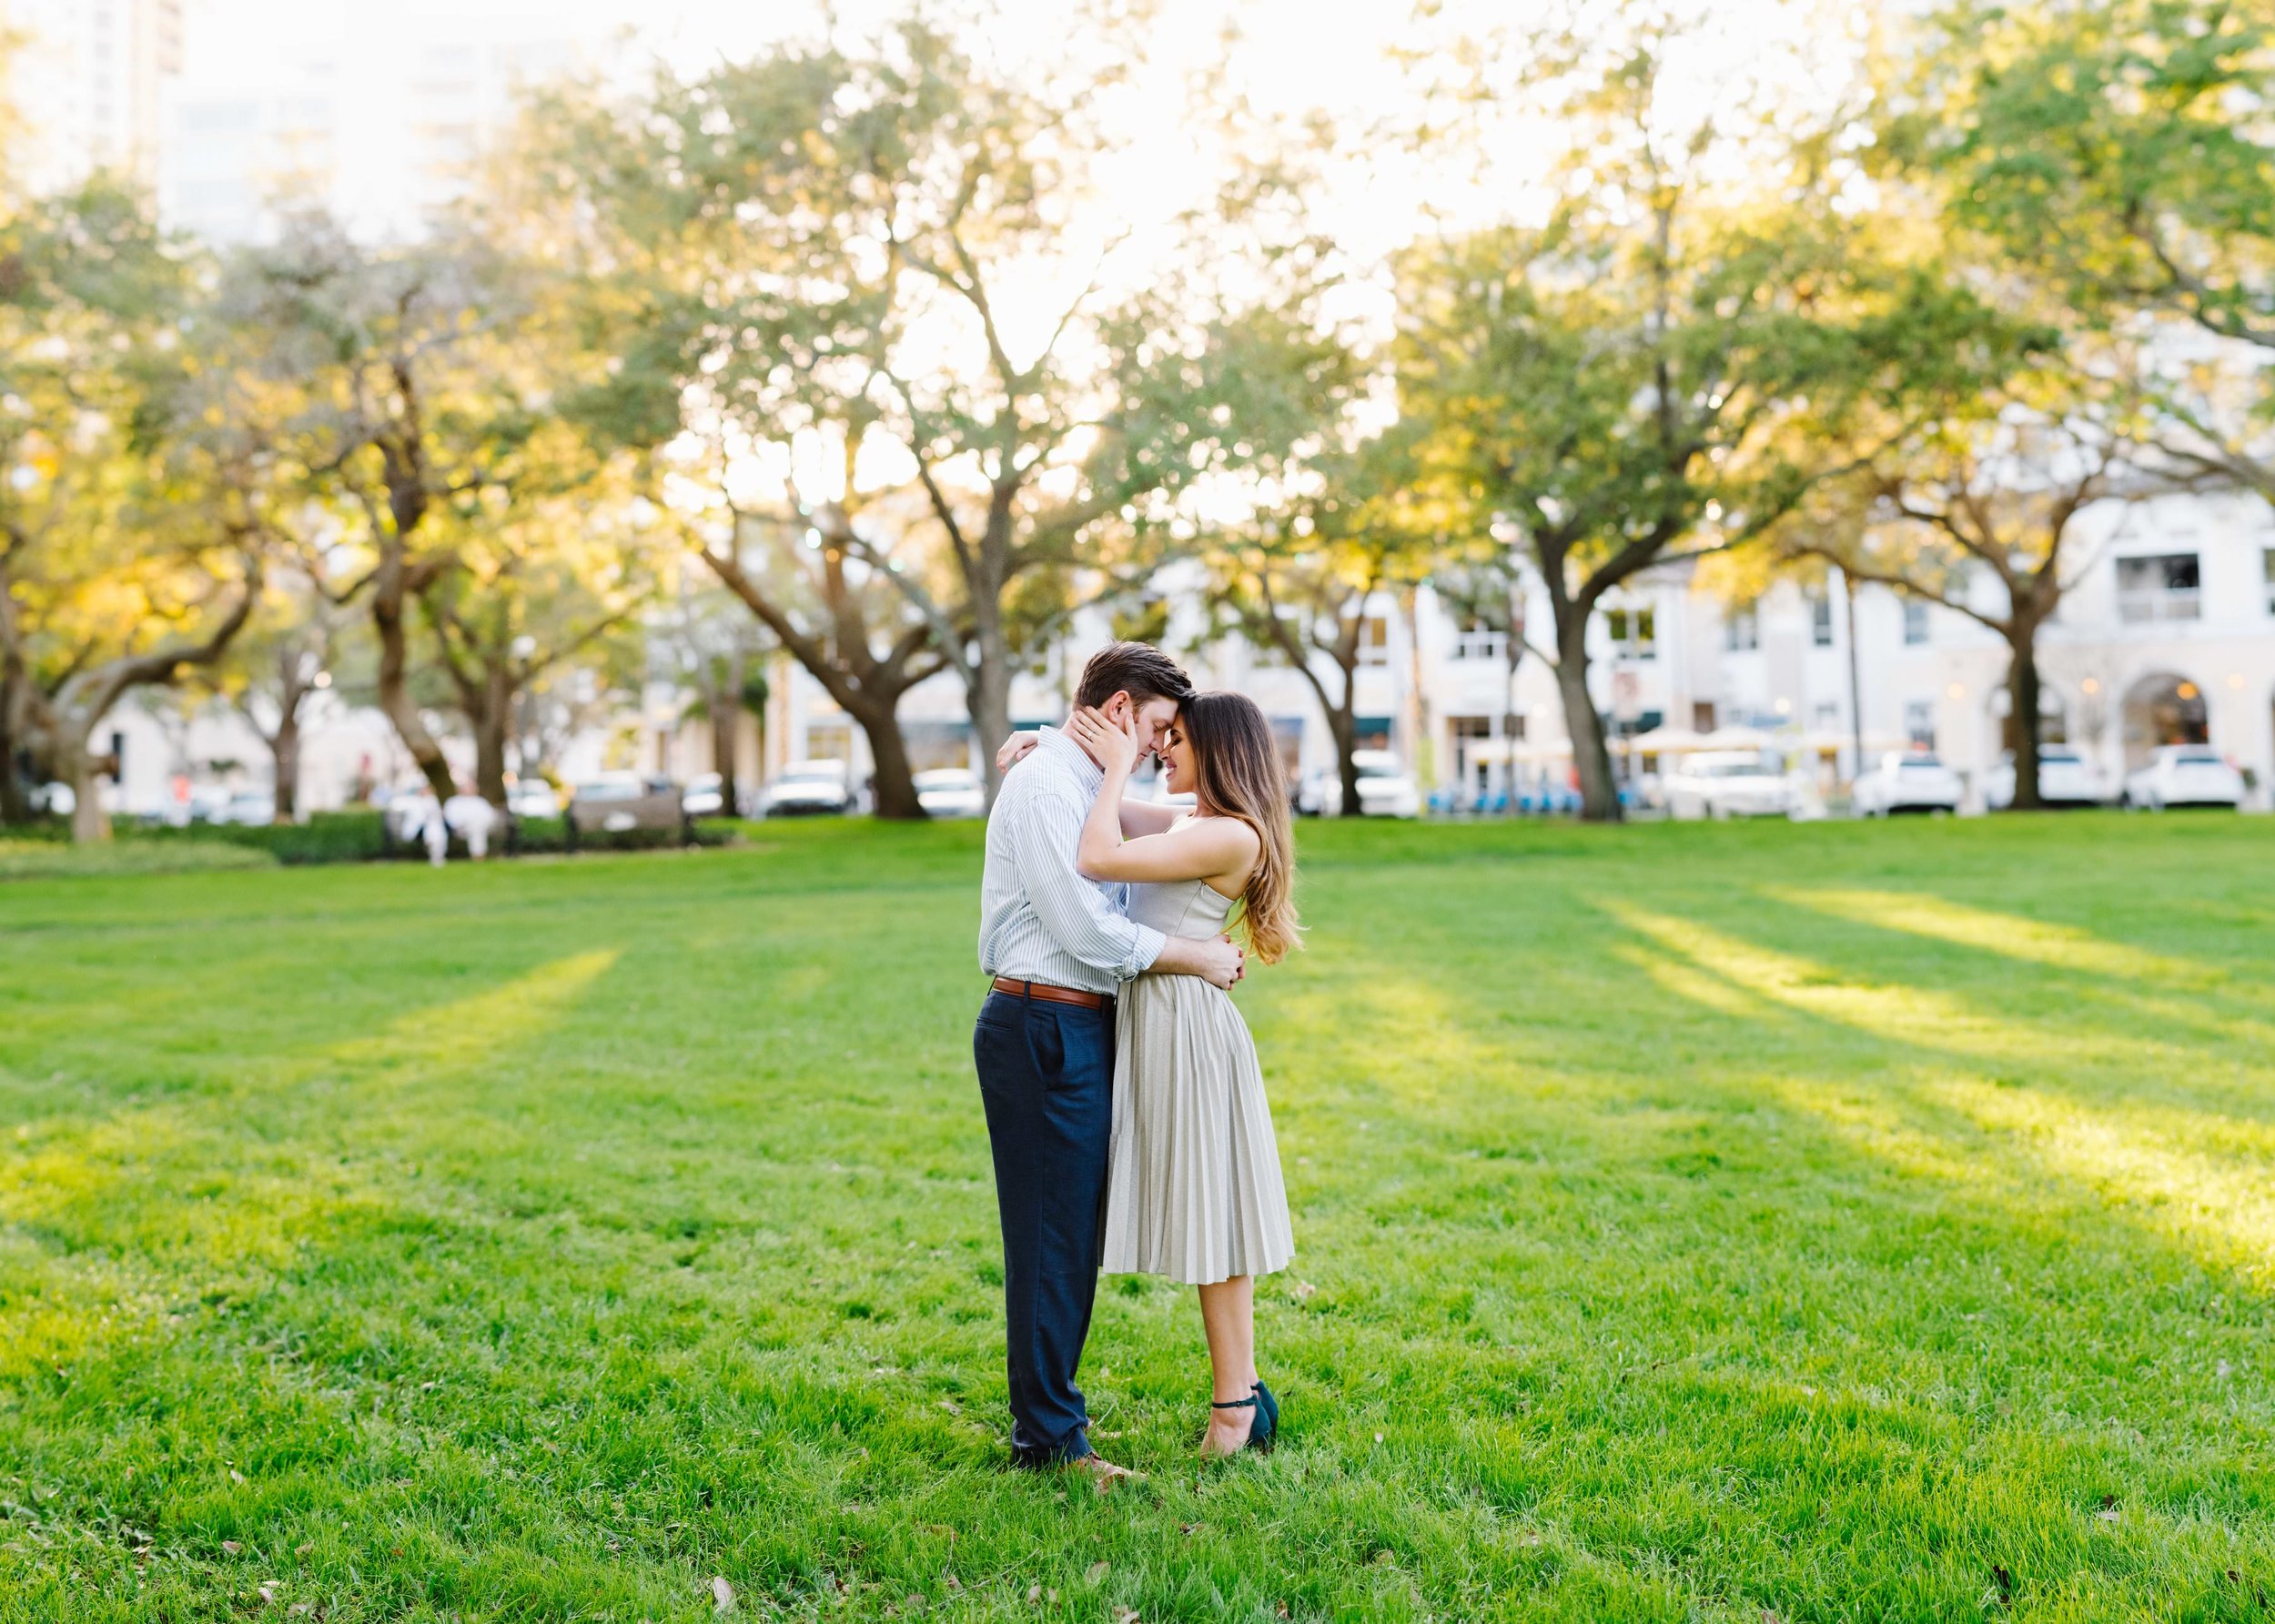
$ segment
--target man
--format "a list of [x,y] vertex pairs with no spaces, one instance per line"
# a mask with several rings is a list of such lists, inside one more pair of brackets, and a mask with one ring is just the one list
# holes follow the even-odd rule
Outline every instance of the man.
[[[1091,1450],[1083,1396],[1074,1383],[1095,1301],[1111,1121],[1117,986],[1148,970],[1198,975],[1226,988],[1240,978],[1242,953],[1227,939],[1170,939],[1126,917],[1126,888],[1085,881],[1075,867],[1081,827],[1104,780],[1101,765],[1058,729],[1043,728],[1037,748],[1007,773],[987,822],[979,964],[994,981],[975,1028],[975,1054],[990,1137],[1004,1244],[1007,1360],[1014,1464],[1030,1468],[1062,1465],[1089,1475],[1101,1491],[1128,1473]],[[1115,642],[1089,660],[1075,697],[1076,707],[1097,706],[1117,724],[1132,719],[1154,751],[1191,687],[1188,675],[1157,648]]]

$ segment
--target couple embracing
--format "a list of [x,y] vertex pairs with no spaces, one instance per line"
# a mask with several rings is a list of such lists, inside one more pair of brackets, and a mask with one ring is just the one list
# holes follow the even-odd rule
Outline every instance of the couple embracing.
[[[1015,736],[986,832],[979,958],[993,983],[975,1027],[975,1054],[992,1149],[1003,1237],[1013,1460],[1025,1468],[1063,1466],[1091,1475],[1101,1490],[1129,1472],[1095,1454],[1077,1377],[1100,1272],[1158,1274],[1198,1287],[1212,1374],[1210,1417],[1200,1452],[1217,1457],[1272,1444],[1279,1405],[1256,1371],[1252,1315],[1253,1277],[1285,1267],[1294,1253],[1286,1195],[1254,1044],[1227,991],[1244,975],[1248,952],[1270,963],[1297,943],[1288,794],[1270,728],[1252,701],[1234,693],[1197,693],[1177,663],[1148,644],[1114,643],[1087,662],[1066,727]],[[1148,753],[1160,758],[1171,793],[1193,795],[1190,812],[1127,797],[1130,776]]]

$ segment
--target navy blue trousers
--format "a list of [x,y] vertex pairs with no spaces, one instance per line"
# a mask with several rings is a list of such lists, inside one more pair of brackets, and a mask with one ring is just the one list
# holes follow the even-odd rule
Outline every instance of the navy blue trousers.
[[1008,1383],[1015,1463],[1037,1467],[1091,1454],[1084,1397],[1075,1382],[1093,1310],[1102,1246],[1103,1214],[1109,1149],[1115,1043],[1113,1005],[1094,1009],[990,992],[976,1021],[973,1047],[991,1144],[1003,1242]]

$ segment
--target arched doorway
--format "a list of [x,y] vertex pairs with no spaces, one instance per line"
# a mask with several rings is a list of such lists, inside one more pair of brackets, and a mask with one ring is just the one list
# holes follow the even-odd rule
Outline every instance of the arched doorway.
[[2202,693],[2197,683],[2176,674],[2159,672],[2141,677],[2128,690],[2123,707],[2123,741],[2128,772],[2144,764],[2155,749],[2167,744],[2199,744],[2209,742],[2207,710]]

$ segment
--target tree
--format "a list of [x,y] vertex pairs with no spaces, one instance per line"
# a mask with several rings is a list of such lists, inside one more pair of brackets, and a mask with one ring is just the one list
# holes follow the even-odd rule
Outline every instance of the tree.
[[910,759],[897,722],[897,707],[907,690],[949,668],[934,644],[931,627],[869,560],[869,549],[857,540],[854,519],[840,503],[823,503],[801,516],[810,520],[801,531],[764,513],[737,512],[719,540],[700,542],[703,561],[864,731],[870,751],[875,812],[888,819],[922,819]]
[[2014,809],[2038,808],[2043,689],[2037,638],[2087,565],[2077,557],[2077,519],[2094,504],[2153,488],[2139,469],[2139,396],[2123,376],[2097,375],[2079,364],[2074,346],[2034,364],[2017,358],[2005,382],[1983,380],[1939,414],[1868,455],[1855,472],[1822,491],[1823,502],[1802,510],[1780,539],[1780,552],[1833,562],[1853,581],[1876,582],[1956,611],[1998,635],[2008,650],[2008,741],[2015,762]]
[[1509,811],[1516,810],[1518,792],[1516,742],[1522,735],[1522,721],[1517,709],[1518,677],[1526,650],[1526,580],[1517,550],[1490,533],[1467,547],[1451,550],[1429,579],[1439,602],[1467,628],[1478,627],[1500,639],[1503,665],[1503,705],[1495,725],[1503,753],[1503,792]]
[[349,612],[327,598],[311,579],[272,572],[269,585],[248,627],[204,674],[203,686],[238,714],[267,747],[272,759],[276,822],[289,823],[297,821],[304,710],[311,700],[332,686],[334,660],[344,632]]
[[503,812],[507,803],[507,762],[524,695],[534,680],[550,670],[588,659],[602,641],[627,633],[653,594],[641,533],[653,509],[611,491],[597,479],[582,482],[576,497],[525,501],[499,520],[483,522],[450,549],[450,564],[424,585],[419,597],[437,656],[475,745],[474,791]]
[[470,218],[413,247],[371,249],[354,244],[325,219],[299,219],[278,246],[241,257],[228,290],[232,314],[266,330],[268,384],[296,395],[291,449],[311,488],[349,521],[354,566],[333,593],[365,604],[377,641],[376,700],[436,794],[454,793],[451,769],[417,701],[412,677],[419,604],[436,592],[464,620],[466,580],[444,584],[466,566],[464,547],[551,503],[601,488],[645,434],[669,429],[626,411],[607,357],[583,345],[573,267],[508,255]]
[[2267,87],[2275,71],[2275,13],[2224,0],[2036,0],[2021,5],[1958,0],[1936,15],[1886,146],[1905,174],[1939,185],[1952,225],[1990,242],[2007,267],[2026,270],[2053,302],[2105,328],[2134,321],[2184,322],[2229,343],[2232,363],[2195,361],[2173,345],[2154,432],[2164,449],[2192,471],[2216,473],[2275,496],[2275,465],[2262,441],[2275,401],[2266,358],[2275,348],[2275,143],[2265,116]]
[[[817,45],[658,88],[642,106],[592,105],[561,118],[551,174],[597,217],[615,223],[610,257],[650,288],[643,352],[676,368],[692,428],[730,419],[745,439],[844,467],[844,479],[816,487],[777,530],[813,530],[903,595],[966,690],[982,738],[1006,732],[1027,579],[1107,567],[1107,542],[1208,469],[1245,460],[1261,433],[1246,397],[1288,370],[1244,371],[1257,341],[1300,335],[1302,322],[1259,317],[1251,303],[1295,312],[1307,296],[1298,255],[1256,274],[1269,298],[1246,301],[1174,276],[1109,299],[1106,274],[1113,248],[1089,227],[1089,167],[1105,142],[1089,107],[1099,79],[1070,68],[1046,97],[981,65],[936,28],[913,19],[854,50]],[[917,492],[929,522],[875,535],[828,516],[905,488]],[[814,672],[827,686],[869,688],[835,667]],[[1078,270],[1073,243],[1099,249],[1095,268]],[[1016,289],[1064,284],[1046,306]],[[687,341],[667,348],[652,335],[684,329]],[[1333,348],[1317,345],[1313,361],[1331,366]]]
[[[1549,600],[1549,645],[1588,820],[1622,815],[1603,722],[1590,687],[1589,627],[1603,597],[1644,571],[1750,544],[1838,467],[1839,418],[1850,401],[1899,390],[1916,280],[1893,269],[1865,222],[1835,205],[1856,169],[1838,140],[1846,122],[1740,94],[1686,101],[1679,77],[1699,19],[1631,4],[1582,10],[1585,27],[1533,35],[1519,99],[1556,115],[1571,145],[1559,162],[1546,219],[1419,245],[1403,257],[1398,371],[1402,409],[1431,429],[1422,458],[1444,502],[1467,511],[1470,533],[1511,533],[1527,551]],[[1510,56],[1483,52],[1488,77]],[[1488,98],[1504,86],[1471,86]]]
[[763,661],[770,648],[741,600],[730,593],[682,577],[649,628],[653,645],[677,680],[694,693],[687,715],[706,721],[712,735],[712,767],[720,776],[723,805],[732,811],[741,805],[738,738],[740,716],[747,710],[760,723],[760,764],[763,764],[764,713],[769,690]]
[[1369,650],[1370,609],[1377,595],[1415,578],[1427,569],[1431,538],[1412,528],[1400,509],[1409,470],[1409,438],[1395,430],[1349,450],[1329,453],[1281,469],[1283,500],[1241,525],[1223,527],[1209,548],[1210,600],[1219,625],[1299,671],[1320,705],[1336,749],[1341,813],[1356,817],[1361,811],[1356,760],[1358,675]]
[[185,264],[167,250],[144,200],[99,180],[76,191],[35,201],[0,226],[0,270],[11,294],[0,310],[0,461],[10,476],[0,486],[0,751],[8,760],[0,802],[12,818],[26,812],[14,762],[19,751],[75,791],[74,838],[101,840],[110,832],[95,780],[110,763],[93,746],[95,728],[135,688],[169,684],[219,658],[250,615],[270,534],[269,481],[247,416],[232,409],[229,372],[213,355],[183,339],[194,289]]

